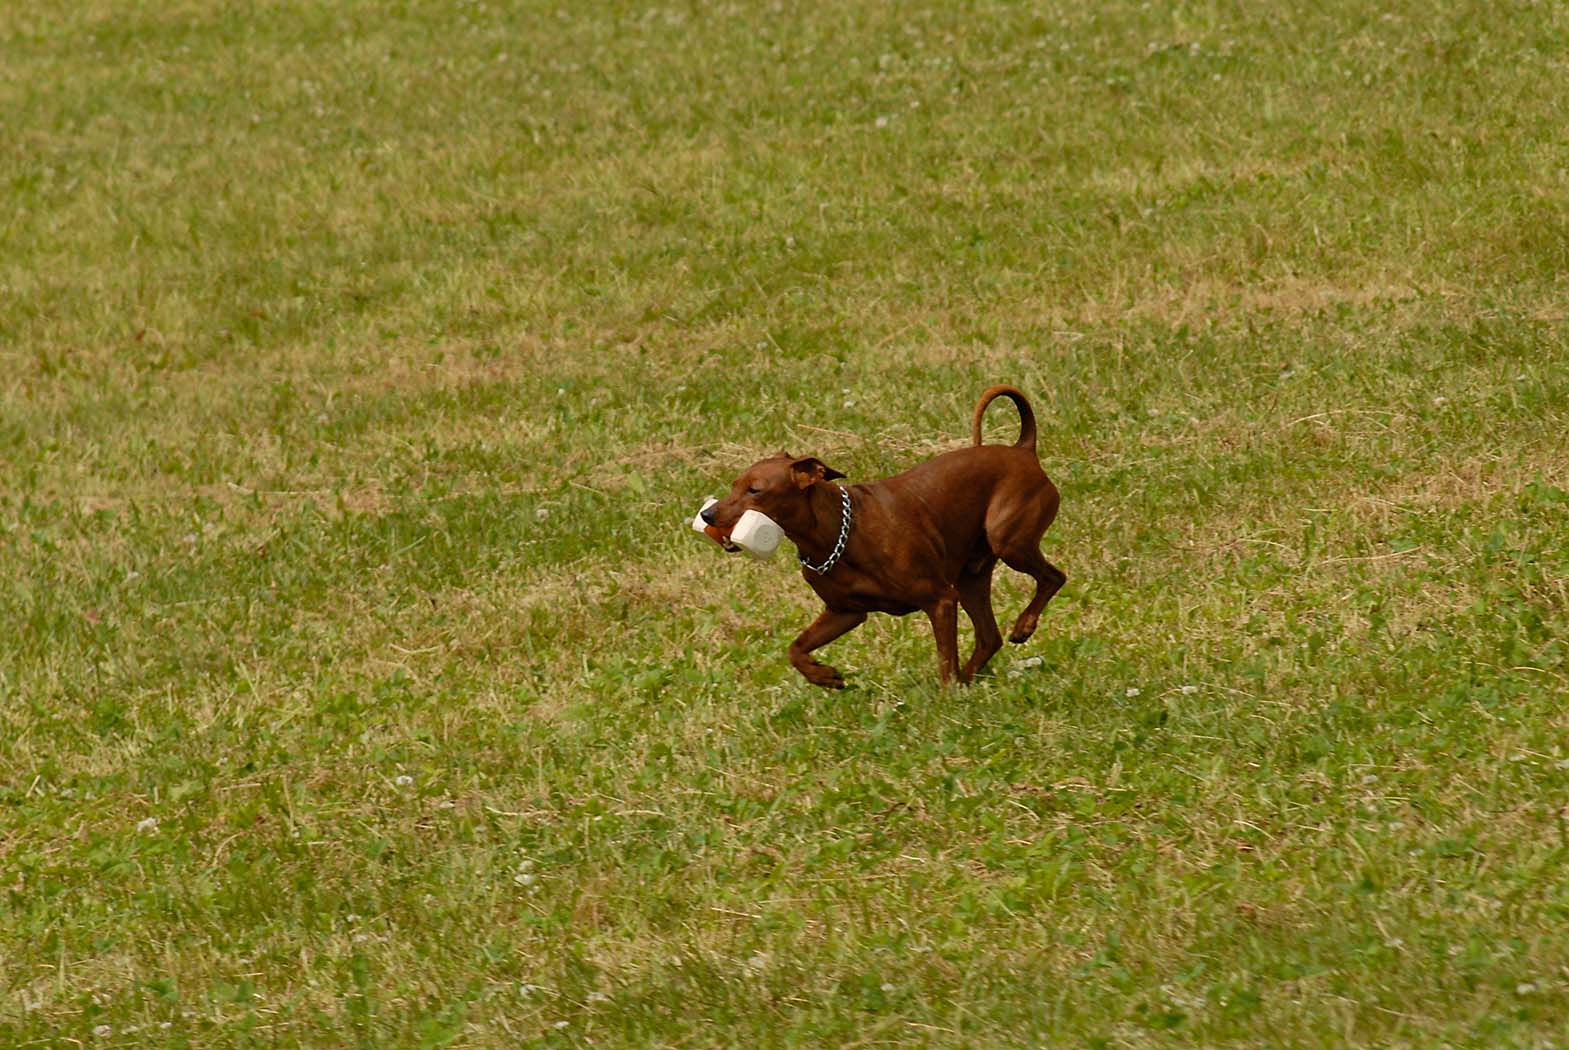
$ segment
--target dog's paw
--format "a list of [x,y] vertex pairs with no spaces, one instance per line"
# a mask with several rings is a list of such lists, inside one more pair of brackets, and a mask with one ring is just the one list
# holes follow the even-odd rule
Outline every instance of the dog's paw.
[[846,689],[846,682],[842,674],[833,668],[823,665],[809,671],[806,676],[811,683],[820,687],[830,689]]
[[1016,623],[1009,636],[1009,642],[1013,644],[1021,644],[1029,640],[1038,626],[1038,621],[1026,623],[1022,621]]

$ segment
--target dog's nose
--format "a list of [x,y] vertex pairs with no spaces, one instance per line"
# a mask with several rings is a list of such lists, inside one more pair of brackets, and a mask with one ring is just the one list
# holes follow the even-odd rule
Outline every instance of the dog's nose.
[[709,525],[713,525],[715,522],[714,508],[711,506],[704,509],[700,512],[700,516],[703,521]]

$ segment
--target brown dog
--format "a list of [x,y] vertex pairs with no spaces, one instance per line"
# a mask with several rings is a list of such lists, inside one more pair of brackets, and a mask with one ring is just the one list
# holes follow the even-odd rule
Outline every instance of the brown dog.
[[[1002,646],[991,604],[991,574],[997,560],[1037,580],[1034,595],[1013,626],[1009,641],[1022,644],[1035,630],[1044,606],[1066,581],[1066,575],[1043,557],[1038,544],[1059,510],[1059,492],[1038,465],[1034,414],[1024,394],[1009,386],[993,386],[982,395],[973,417],[973,447],[951,451],[883,481],[841,487],[830,483],[844,476],[814,458],[797,459],[785,453],[755,463],[734,482],[729,496],[701,513],[706,533],[730,550],[729,534],[745,510],[754,509],[774,520],[798,549],[804,577],[828,607],[789,647],[790,662],[814,685],[841,689],[845,682],[839,672],[809,655],[862,623],[870,611],[904,615],[920,609],[931,619],[938,651],[940,680],[968,682]],[[1014,446],[982,446],[981,421],[988,404],[1001,395],[1013,400],[1021,415],[1021,434]],[[957,609],[961,604],[975,627],[976,649],[961,670],[957,650]]]

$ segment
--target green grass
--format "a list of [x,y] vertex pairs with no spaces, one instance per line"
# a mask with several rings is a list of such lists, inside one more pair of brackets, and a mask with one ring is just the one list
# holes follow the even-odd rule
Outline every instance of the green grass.
[[[719,4],[8,3],[0,3],[0,1038],[4,1046],[1559,1046],[1569,1026],[1569,148],[1563,137],[1569,9],[1561,4]],[[843,695],[808,688],[783,655],[814,603],[788,564],[726,559],[684,527],[699,500],[781,445],[867,480],[964,441],[977,393],[1002,380],[1029,391],[1064,508],[1044,547],[1071,578],[1034,639],[969,690],[940,691],[926,623],[877,618],[822,654],[854,679]],[[999,570],[997,606],[1006,624],[1025,600],[1022,578]]]

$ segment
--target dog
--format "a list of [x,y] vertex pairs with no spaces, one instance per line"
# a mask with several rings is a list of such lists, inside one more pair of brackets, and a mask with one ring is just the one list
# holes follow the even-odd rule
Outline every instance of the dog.
[[[1000,384],[984,391],[973,414],[973,445],[937,456],[893,477],[865,484],[835,485],[845,475],[813,457],[797,458],[783,452],[753,464],[735,480],[727,497],[701,512],[705,533],[727,550],[736,551],[728,536],[744,512],[752,508],[772,519],[796,546],[803,576],[827,607],[788,647],[790,663],[812,684],[836,690],[845,686],[843,675],[810,654],[860,625],[873,611],[901,616],[920,610],[931,620],[938,654],[940,682],[968,683],[1001,647],[1002,640],[991,605],[991,576],[997,560],[1035,579],[1035,593],[1014,624],[1008,640],[1021,644],[1034,633],[1045,605],[1065,584],[1067,576],[1043,557],[1039,541],[1058,513],[1060,495],[1037,460],[1035,416],[1027,398],[1016,388]],[[989,404],[1000,396],[1014,401],[1021,419],[1020,436],[1013,446],[982,445],[982,418]],[[975,650],[962,668],[958,663],[957,610],[962,606],[975,628]]]

